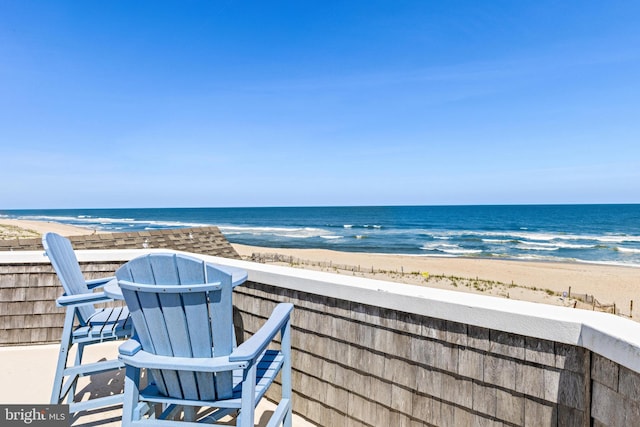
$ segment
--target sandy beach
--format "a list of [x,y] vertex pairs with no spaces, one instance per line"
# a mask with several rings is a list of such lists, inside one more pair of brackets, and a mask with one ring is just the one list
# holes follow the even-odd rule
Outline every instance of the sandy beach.
[[[630,301],[640,302],[640,268],[578,263],[531,262],[464,258],[444,258],[344,252],[315,249],[279,249],[232,244],[242,258],[302,268],[308,268],[377,279],[465,292],[469,292],[541,303],[567,306],[585,309],[593,309],[593,303],[567,297],[571,286],[571,297],[581,294],[593,295],[599,304],[608,305],[615,303],[618,314],[630,316]],[[272,255],[281,254],[280,258]]]
[[55,232],[62,235],[69,236],[94,234],[95,230],[88,228],[68,225],[55,222],[19,220],[0,218],[0,239],[31,238],[36,238],[40,237],[47,232]]
[[[344,252],[316,249],[299,249],[267,248],[233,244],[236,251],[245,259],[302,268],[313,269],[422,286],[427,286],[456,291],[479,293],[492,296],[587,309],[593,309],[595,304],[591,300],[585,301],[584,295],[592,295],[599,304],[608,305],[615,303],[618,313],[627,316],[633,313],[629,304],[634,300],[640,305],[640,268],[580,263],[530,262],[465,258],[445,258]],[[96,230],[52,222],[0,219],[0,239],[25,238],[37,238],[49,230],[66,236],[92,234]],[[640,318],[640,308],[636,308],[633,318]]]

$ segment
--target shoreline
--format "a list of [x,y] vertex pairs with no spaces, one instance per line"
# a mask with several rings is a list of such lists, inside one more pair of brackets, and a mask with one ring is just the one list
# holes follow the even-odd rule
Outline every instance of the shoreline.
[[[380,280],[458,291],[478,293],[498,297],[587,309],[593,309],[593,304],[567,297],[571,287],[571,296],[590,295],[603,305],[615,303],[620,314],[629,316],[631,300],[640,299],[640,271],[637,267],[590,263],[453,257],[425,257],[417,255],[386,254],[357,252],[346,252],[323,249],[294,249],[251,246],[232,243],[231,245],[243,259],[364,277]],[[100,231],[89,228],[52,222],[8,219],[0,218],[0,239],[13,238],[37,238],[49,231],[68,236],[94,234]],[[281,258],[275,260],[275,253]]]

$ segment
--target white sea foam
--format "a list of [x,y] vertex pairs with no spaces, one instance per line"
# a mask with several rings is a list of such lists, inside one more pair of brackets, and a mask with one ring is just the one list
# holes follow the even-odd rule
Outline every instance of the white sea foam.
[[620,235],[607,235],[601,236],[596,240],[603,242],[608,243],[613,243],[636,242],[640,242],[640,236]]
[[632,248],[620,247],[619,246],[614,249],[616,250],[623,253],[636,254],[640,254],[640,249],[636,248]]
[[434,242],[436,243],[425,243],[421,248],[421,249],[426,250],[437,250],[454,249],[459,248],[459,246],[454,244],[450,244],[444,243]]
[[449,254],[457,254],[461,255],[468,254],[475,254],[484,252],[481,250],[465,249],[459,248],[461,249],[443,249],[442,251]]
[[483,238],[482,241],[488,243],[495,243],[502,244],[511,242],[514,240],[504,239],[493,239]]
[[575,244],[560,242],[555,243],[559,248],[570,249],[592,249],[597,247],[597,245],[581,244]]
[[351,228],[354,226],[351,224],[347,224],[343,225],[343,228]]
[[515,246],[518,249],[522,250],[545,251],[555,251],[560,249],[558,245],[548,243],[528,242],[522,242]]
[[555,243],[534,242],[520,241],[519,244],[525,246],[537,247],[548,248],[556,248],[559,246]]
[[268,235],[280,237],[295,238],[310,238],[315,237],[328,236],[327,230],[316,228],[306,227],[302,228],[288,227],[252,227],[230,226],[219,226],[222,233],[226,235],[234,235],[249,234],[258,236],[263,235]]
[[343,238],[343,236],[335,235],[322,235],[318,237],[320,237],[324,239],[330,240],[341,239]]
[[577,236],[572,236],[561,234],[540,233],[532,232],[525,233],[519,232],[509,233],[508,231],[503,233],[497,233],[502,236],[509,235],[507,236],[512,236],[518,239],[532,241],[540,241],[545,242],[557,240],[574,240],[581,238]]
[[578,259],[573,261],[577,262],[589,264],[606,265],[614,266],[627,267],[640,268],[640,263],[631,262],[615,261],[598,261],[584,260]]
[[[176,221],[141,221],[135,220],[137,221],[130,221],[136,224],[150,224],[154,226],[158,226],[159,228],[176,227],[207,227],[213,225],[210,223],[184,222]],[[123,222],[121,221],[114,221],[117,222]]]
[[617,235],[613,234],[601,235],[572,234],[560,233],[524,232],[521,230],[487,231],[460,230],[452,231],[432,231],[426,230],[425,233],[437,239],[447,239],[465,236],[477,237],[481,239],[487,239],[510,240],[517,239],[531,241],[540,241],[544,242],[553,241],[590,241],[608,243],[640,242],[640,235]]
[[427,257],[440,257],[453,258],[457,257],[456,255],[439,253],[441,254],[422,254],[418,256]]
[[461,255],[476,254],[484,252],[478,249],[468,249],[460,247],[459,245],[442,243],[437,242],[435,243],[428,243],[423,245],[420,249],[431,251],[436,251],[452,255]]

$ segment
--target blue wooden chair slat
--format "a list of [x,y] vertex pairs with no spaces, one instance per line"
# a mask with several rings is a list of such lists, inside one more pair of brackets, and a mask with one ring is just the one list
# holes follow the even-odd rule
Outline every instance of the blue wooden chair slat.
[[[175,414],[171,404],[183,409],[183,418],[186,423],[197,419],[197,407],[214,408],[214,414],[205,420],[212,421],[231,410],[239,410],[238,426],[253,426],[255,407],[278,374],[282,373],[282,401],[273,422],[291,426],[290,324],[291,304],[279,304],[263,327],[252,337],[236,348],[233,344],[232,281],[231,275],[195,258],[176,254],[149,254],[124,264],[116,273],[123,295],[131,313],[137,336],[120,346],[120,359],[126,364],[125,397],[123,412],[123,426],[146,424],[161,425],[159,419]],[[144,390],[140,388],[140,372],[144,367],[150,372],[150,383]],[[269,347],[276,335],[280,336],[280,349]],[[155,414],[153,403],[159,403],[167,410]]]
[[[98,290],[114,277],[86,281],[80,268],[77,258],[70,242],[67,238],[54,233],[46,233],[42,239],[42,243],[60,282],[64,290],[64,295],[57,300],[59,306],[67,307],[51,399],[52,404],[64,403],[65,398],[70,405],[70,413],[110,405],[122,400],[122,395],[111,396],[104,398],[98,398],[83,402],[73,402],[76,384],[79,377],[122,368],[124,364],[114,359],[84,365],[82,359],[85,346],[129,337],[132,333],[128,307],[98,308],[93,303],[114,301]],[[76,347],[76,358],[72,364],[69,360],[69,351]]]
[[99,338],[103,340],[114,339],[121,337],[121,331],[128,331],[131,327],[131,323],[128,310],[125,306],[106,309],[99,309],[89,318],[86,325],[77,327],[73,332],[73,337],[77,340],[81,340],[85,338],[90,341]]
[[[89,288],[80,269],[75,253],[69,240],[61,236],[54,233],[48,233],[43,236],[43,245],[63,287],[66,295],[75,295],[88,294],[92,292]],[[77,307],[78,319],[82,325],[95,311],[95,308],[90,306],[82,306]]]
[[[172,254],[157,254],[159,256],[147,258],[148,263],[153,275],[154,279],[152,282],[141,282],[144,283],[153,283],[158,285],[185,284],[180,279],[179,265]],[[203,266],[200,266],[200,270],[202,270]]]

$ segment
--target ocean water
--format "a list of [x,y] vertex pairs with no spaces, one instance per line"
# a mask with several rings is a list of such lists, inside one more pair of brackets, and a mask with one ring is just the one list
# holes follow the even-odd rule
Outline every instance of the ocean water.
[[296,248],[319,248],[343,251],[401,254],[429,257],[466,257],[601,263],[640,267],[640,204],[626,205],[527,205],[505,206],[416,206],[217,208],[102,209],[44,210],[0,210],[0,217],[58,222],[109,231],[128,231],[216,225],[231,242],[258,246]]

